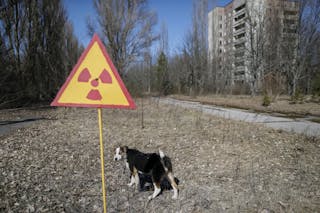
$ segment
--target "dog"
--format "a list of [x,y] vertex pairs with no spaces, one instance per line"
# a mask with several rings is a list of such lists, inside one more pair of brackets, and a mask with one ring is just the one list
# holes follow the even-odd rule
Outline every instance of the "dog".
[[172,199],[178,199],[178,187],[173,174],[171,161],[169,157],[165,156],[163,152],[159,149],[159,154],[155,153],[143,153],[135,149],[131,149],[126,146],[117,147],[115,151],[114,160],[117,161],[123,159],[122,154],[126,159],[126,165],[130,170],[131,174],[129,186],[136,184],[138,190],[140,185],[139,173],[144,174],[151,175],[152,182],[154,187],[154,193],[148,197],[148,200],[154,199],[161,191],[161,182],[165,177],[169,181],[174,193]]

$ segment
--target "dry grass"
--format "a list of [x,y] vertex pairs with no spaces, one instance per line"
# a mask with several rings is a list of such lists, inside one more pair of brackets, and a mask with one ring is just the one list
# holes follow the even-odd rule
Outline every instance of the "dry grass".
[[[144,101],[144,124],[145,128],[141,128],[141,108],[135,111],[103,110],[107,197],[108,212],[259,212],[263,211],[276,212],[316,212],[320,210],[320,158],[320,140],[270,129],[260,125],[231,121],[168,105],[157,104],[149,99]],[[0,151],[0,212],[102,212],[98,127],[97,129],[97,111],[92,109],[60,109],[46,110],[41,114],[56,120],[45,120],[37,122],[30,128],[22,129],[1,138]],[[122,163],[112,161],[113,149],[120,144],[135,147],[144,152],[153,152],[160,148],[172,159],[175,175],[181,180],[179,200],[170,199],[174,192],[166,191],[154,200],[147,202],[147,198],[152,192],[137,192],[125,185],[129,182],[128,172]]]

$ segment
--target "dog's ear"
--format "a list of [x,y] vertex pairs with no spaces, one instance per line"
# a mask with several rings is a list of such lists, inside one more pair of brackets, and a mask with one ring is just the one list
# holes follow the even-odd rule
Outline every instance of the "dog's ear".
[[120,150],[125,153],[127,153],[128,147],[127,146],[123,146],[119,148],[121,149]]

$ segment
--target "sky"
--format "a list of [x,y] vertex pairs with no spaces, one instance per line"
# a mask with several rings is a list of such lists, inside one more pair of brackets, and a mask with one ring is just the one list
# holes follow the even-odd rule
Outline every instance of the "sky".
[[[192,0],[149,0],[149,8],[157,13],[158,17],[158,23],[155,29],[159,33],[162,23],[166,25],[168,30],[168,34],[169,52],[173,53],[179,49],[182,45],[186,34],[191,27],[192,5]],[[85,48],[87,46],[91,39],[88,35],[87,31],[86,22],[87,19],[95,20],[95,13],[92,0],[63,0],[64,5],[67,11],[69,19],[72,23],[74,28],[75,33],[79,40]],[[218,6],[225,5],[232,0],[218,0],[217,2]]]

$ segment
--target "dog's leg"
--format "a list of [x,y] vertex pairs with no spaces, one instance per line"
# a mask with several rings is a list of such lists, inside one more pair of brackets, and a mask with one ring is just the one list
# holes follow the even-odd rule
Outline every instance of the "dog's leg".
[[160,183],[155,183],[153,184],[154,186],[154,193],[148,197],[148,200],[150,200],[154,198],[161,192]]
[[126,184],[130,187],[135,183],[135,179],[132,173],[131,176],[131,180],[129,184]]
[[131,180],[130,184],[127,185],[132,186],[135,182],[136,186],[136,189],[139,191],[140,184],[138,183],[140,182],[138,172],[136,168],[134,167],[133,166],[131,176]]
[[137,178],[136,178],[138,175],[138,173],[135,167],[132,168],[131,176],[131,180],[129,184],[128,185],[128,186],[132,186],[135,182],[137,184],[137,188],[140,186],[138,185],[139,183],[139,179],[138,177],[138,181],[137,183]]
[[139,192],[140,182],[139,176],[137,171],[134,177],[137,191],[138,190]]
[[172,173],[170,172],[169,171],[168,175],[167,175],[171,185],[174,191],[174,196],[173,194],[172,199],[177,199],[178,197],[178,187],[174,179],[174,177]]

